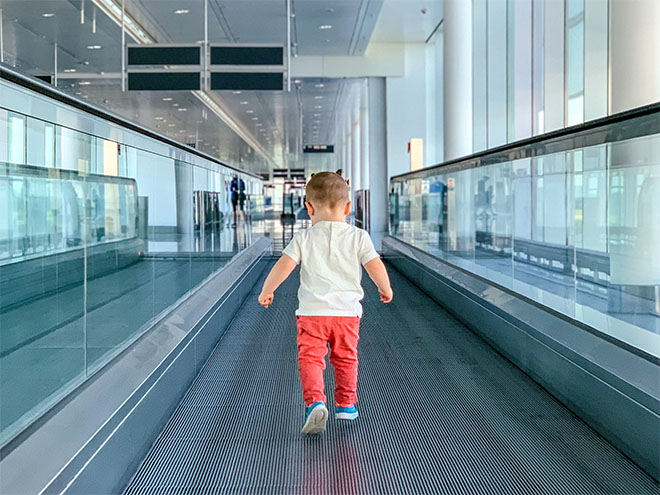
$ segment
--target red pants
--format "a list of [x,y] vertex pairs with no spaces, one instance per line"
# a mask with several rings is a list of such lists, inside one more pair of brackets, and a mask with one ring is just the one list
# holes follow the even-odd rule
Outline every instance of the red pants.
[[330,361],[334,369],[335,379],[335,405],[350,405],[356,403],[357,376],[358,368],[357,347],[359,336],[359,317],[326,316],[297,316],[298,333],[297,340],[299,369],[304,401],[307,406],[317,401],[325,401],[323,374],[325,367],[325,358],[330,344]]

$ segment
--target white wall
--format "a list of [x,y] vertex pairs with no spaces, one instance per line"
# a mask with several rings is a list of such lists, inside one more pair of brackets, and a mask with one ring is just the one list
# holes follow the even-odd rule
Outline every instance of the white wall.
[[427,140],[437,138],[434,134],[427,134],[427,112],[436,110],[427,104],[427,45],[423,43],[413,43],[405,45],[405,75],[401,77],[387,77],[386,82],[387,137],[388,177],[409,171],[409,156],[407,150],[407,143],[413,138],[424,138],[424,166],[435,163],[428,161],[427,146]]

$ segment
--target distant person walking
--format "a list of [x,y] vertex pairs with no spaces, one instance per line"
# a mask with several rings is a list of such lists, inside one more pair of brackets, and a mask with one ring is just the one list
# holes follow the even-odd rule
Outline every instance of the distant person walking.
[[246,199],[246,192],[245,194],[246,186],[244,179],[239,179],[238,176],[234,176],[231,182],[230,186],[232,207],[233,211],[233,225],[235,228],[237,221],[237,209],[242,212],[244,208],[244,204]]

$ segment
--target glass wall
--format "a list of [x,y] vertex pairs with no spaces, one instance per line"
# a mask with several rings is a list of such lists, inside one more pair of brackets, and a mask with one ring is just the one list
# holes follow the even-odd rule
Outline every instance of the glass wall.
[[[392,180],[390,202],[390,234],[450,263],[491,281],[655,356],[660,356],[660,225],[657,216],[660,206],[660,134],[642,137],[550,154],[532,153],[530,157],[462,169],[463,164],[420,172]],[[617,136],[619,130],[613,128],[607,136]]]
[[473,111],[473,151],[479,151],[607,115],[609,36],[609,9],[607,0],[474,0],[472,4],[473,27],[472,31]]
[[[253,241],[251,222],[263,217],[263,188],[261,179],[239,173],[210,161],[195,165],[13,112],[0,108],[0,446],[139,337],[162,313]],[[245,205],[235,218],[232,213],[230,183],[235,174],[245,187]],[[195,221],[199,213],[196,197],[204,199],[204,222]]]

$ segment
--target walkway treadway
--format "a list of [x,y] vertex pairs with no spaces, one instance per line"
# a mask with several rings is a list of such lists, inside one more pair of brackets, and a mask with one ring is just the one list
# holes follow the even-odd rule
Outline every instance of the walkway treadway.
[[[256,302],[258,283],[128,487],[127,494],[240,493],[424,494],[432,493],[489,494],[585,494],[658,493],[654,481],[526,376],[464,327],[400,275],[390,269],[395,295],[392,305],[381,305],[372,282],[365,281],[366,295],[360,345],[359,419],[353,423],[335,421],[331,413],[326,432],[318,437],[302,437],[299,433],[304,414],[297,372],[295,337],[296,277],[292,277],[277,293],[274,306],[264,311]],[[328,379],[327,394],[331,397],[332,379]]]

